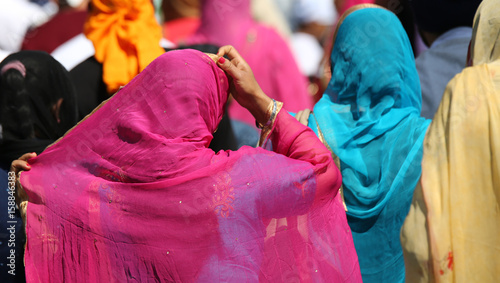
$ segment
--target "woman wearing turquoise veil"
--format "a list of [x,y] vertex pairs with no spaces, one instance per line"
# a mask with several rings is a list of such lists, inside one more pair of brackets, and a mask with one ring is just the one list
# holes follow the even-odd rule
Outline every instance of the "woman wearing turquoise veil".
[[420,177],[423,142],[426,131],[430,121],[420,117],[421,101],[420,84],[410,43],[404,29],[398,19],[393,13],[378,6],[365,4],[353,7],[344,13],[335,32],[333,49],[330,57],[332,77],[323,96],[315,106],[313,112],[309,117],[308,124],[339,159],[343,180],[343,190],[348,222],[351,228],[364,282],[405,282],[405,271],[402,248],[400,242],[400,230],[410,206],[414,189]]

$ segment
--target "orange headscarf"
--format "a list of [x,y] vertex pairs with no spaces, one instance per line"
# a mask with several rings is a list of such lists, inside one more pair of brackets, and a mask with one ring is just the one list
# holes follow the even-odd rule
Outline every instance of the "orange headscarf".
[[91,0],[92,9],[84,27],[84,33],[93,43],[95,50],[95,57],[97,61],[103,64],[103,79],[107,86],[108,93],[113,94],[122,86],[126,84],[152,61],[165,52],[160,46],[160,41],[162,37],[162,31],[154,16],[154,8],[150,0]]

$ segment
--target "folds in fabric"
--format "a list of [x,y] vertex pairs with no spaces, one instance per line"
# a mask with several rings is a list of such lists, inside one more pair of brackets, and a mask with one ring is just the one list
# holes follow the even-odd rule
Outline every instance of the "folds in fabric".
[[[313,107],[313,98],[308,94],[307,85],[307,79],[301,74],[290,49],[286,42],[275,30],[255,22],[251,16],[249,0],[234,1],[230,0],[202,0],[202,13],[200,27],[194,35],[185,41],[189,44],[208,43],[220,46],[227,45],[233,45],[251,67],[257,81],[263,90],[268,96],[284,103],[284,109],[294,112]],[[255,121],[248,111],[236,103],[230,103],[228,111],[230,118],[239,120],[253,126]]]
[[500,66],[498,49],[500,25],[498,2],[487,0],[482,2],[476,13],[469,57],[469,62],[472,66],[465,69],[450,81],[444,93],[441,103],[425,139],[422,166],[421,191],[415,194],[410,217],[406,220],[402,235],[407,261],[414,261],[416,268],[410,270],[414,275],[415,281],[429,280],[439,282],[496,282],[500,274],[500,240],[498,236],[500,232],[500,131]]
[[74,281],[99,282],[147,281],[176,282],[228,282],[353,281],[360,282],[359,267],[346,217],[337,193],[341,178],[328,152],[314,134],[284,111],[277,115],[272,136],[274,152],[247,147],[234,151],[214,152],[207,148],[221,118],[228,93],[228,81],[223,71],[205,54],[191,50],[168,52],[158,58],[128,84],[56,143],[30,162],[32,169],[21,174],[21,183],[28,194],[27,221],[26,273],[29,282]]
[[[1,76],[0,81],[1,104],[0,108],[2,129],[2,137],[0,149],[0,162],[10,166],[11,162],[27,152],[42,152],[44,148],[62,135],[77,123],[77,105],[75,88],[71,81],[68,73],[62,65],[47,53],[40,51],[22,51],[11,54],[0,63]],[[23,75],[16,68],[12,68],[13,63],[24,69]]]
[[[377,6],[364,4],[347,11],[339,22],[330,59],[332,67],[332,78],[323,96],[313,109],[318,123],[329,146],[340,159],[348,221],[353,233],[353,238],[359,258],[363,280],[367,282],[395,282],[404,280],[404,266],[402,250],[399,240],[399,232],[410,206],[414,188],[420,177],[423,140],[429,121],[419,117],[421,102],[420,86],[411,46],[406,34],[398,19],[393,13]],[[310,126],[315,129],[314,121],[310,121]]]
[[[473,281],[482,282],[495,282],[500,272],[500,260],[498,256],[500,249],[500,213],[499,209],[500,197],[500,132],[500,99],[500,80],[499,76],[500,66],[496,63],[476,66],[467,68],[450,82],[444,94],[443,100],[426,138],[422,166],[422,189],[427,219],[427,235],[408,240],[413,245],[428,241],[430,252],[429,257],[423,257],[419,262],[425,275],[431,277],[437,282]],[[419,223],[409,220],[404,229],[419,229]],[[414,254],[419,252],[408,246],[409,253]]]
[[84,26],[84,33],[88,39],[92,41],[95,49],[95,57],[97,61],[103,64],[103,79],[107,86],[108,93],[112,94],[126,84],[152,61],[164,52],[160,44],[163,32],[154,15],[154,8],[150,0],[92,0],[89,16]]

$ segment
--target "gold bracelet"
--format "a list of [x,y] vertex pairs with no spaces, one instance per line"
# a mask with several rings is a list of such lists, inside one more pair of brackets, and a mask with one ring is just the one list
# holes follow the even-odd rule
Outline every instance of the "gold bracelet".
[[270,126],[276,115],[277,109],[277,103],[275,99],[272,99],[272,102],[270,103],[266,112],[266,117],[269,117],[265,125],[262,125],[260,122],[259,124],[256,120],[256,127],[260,129],[263,129]]

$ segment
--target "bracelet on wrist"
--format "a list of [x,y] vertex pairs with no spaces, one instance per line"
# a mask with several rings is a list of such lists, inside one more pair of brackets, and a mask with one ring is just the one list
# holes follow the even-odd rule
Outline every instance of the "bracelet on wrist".
[[266,112],[266,117],[269,117],[267,121],[264,125],[256,121],[256,127],[260,129],[263,129],[269,127],[274,119],[276,115],[277,109],[277,103],[275,99],[272,99],[272,101],[269,106]]

